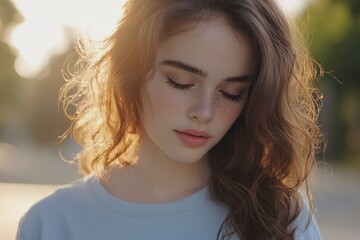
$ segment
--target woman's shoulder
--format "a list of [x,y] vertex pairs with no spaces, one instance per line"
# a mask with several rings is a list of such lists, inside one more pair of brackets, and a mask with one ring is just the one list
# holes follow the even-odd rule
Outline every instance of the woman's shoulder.
[[[67,221],[69,215],[70,215],[82,206],[86,199],[89,199],[89,193],[87,185],[88,179],[83,178],[75,181],[70,184],[59,187],[55,192],[36,203],[29,209],[21,219],[19,223],[18,234],[17,239],[36,239],[36,236],[42,232],[41,228],[45,225],[49,227],[55,226]],[[27,236],[34,236],[30,238],[24,238],[21,236],[24,231]]]
[[28,212],[40,212],[44,211],[49,212],[51,210],[60,209],[63,207],[70,206],[67,204],[73,204],[80,200],[81,201],[87,194],[87,183],[88,179],[84,178],[81,178],[67,185],[63,185],[56,189],[53,193],[36,203],[30,208]]

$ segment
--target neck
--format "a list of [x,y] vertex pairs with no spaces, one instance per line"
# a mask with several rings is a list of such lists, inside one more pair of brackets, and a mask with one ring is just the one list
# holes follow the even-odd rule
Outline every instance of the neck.
[[206,185],[209,180],[210,172],[206,157],[204,157],[193,163],[181,163],[168,158],[163,152],[149,148],[145,146],[141,146],[134,156],[138,159],[135,165],[112,169],[109,173],[109,181],[104,184],[108,191],[119,198],[127,201],[149,203],[158,203],[175,201],[186,197],[197,191]]

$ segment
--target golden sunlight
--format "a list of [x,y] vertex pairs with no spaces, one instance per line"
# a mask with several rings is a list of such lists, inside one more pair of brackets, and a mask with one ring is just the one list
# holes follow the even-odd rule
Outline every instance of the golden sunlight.
[[44,68],[52,55],[63,53],[71,42],[71,35],[76,35],[84,33],[89,34],[95,37],[101,37],[106,35],[112,31],[121,15],[123,0],[108,0],[102,1],[80,0],[66,0],[58,1],[36,0],[29,1],[27,0],[12,0],[24,19],[24,21],[15,27],[8,37],[9,41],[19,53],[15,65],[17,72],[22,76],[27,77],[31,77],[35,75]]
[[[19,11],[24,18],[24,21],[15,27],[8,37],[9,42],[18,52],[18,57],[15,64],[15,68],[21,76],[30,78],[37,75],[47,64],[52,55],[63,53],[72,42],[71,38],[83,33],[89,34],[97,39],[105,36],[112,31],[121,15],[123,3],[127,0],[107,0],[103,1],[85,0],[65,0],[59,1],[37,0],[12,0]],[[304,8],[308,0],[277,0],[289,17],[295,15]]]

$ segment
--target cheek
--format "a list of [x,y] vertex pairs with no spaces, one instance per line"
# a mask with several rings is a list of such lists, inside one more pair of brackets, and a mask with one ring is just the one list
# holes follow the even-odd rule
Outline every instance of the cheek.
[[242,110],[244,105],[243,103],[239,104],[233,103],[229,102],[231,103],[224,103],[220,104],[218,112],[222,119],[222,120],[226,126],[231,126],[238,117],[240,114]]
[[148,90],[150,104],[152,107],[153,113],[160,114],[158,113],[171,114],[178,112],[181,108],[182,104],[181,103],[181,99],[175,95],[171,94],[167,89],[157,88],[158,87],[153,87]]

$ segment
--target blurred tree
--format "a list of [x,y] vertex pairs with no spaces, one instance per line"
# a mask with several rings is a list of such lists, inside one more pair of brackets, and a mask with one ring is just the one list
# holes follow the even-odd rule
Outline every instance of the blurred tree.
[[19,102],[18,89],[21,81],[21,77],[15,72],[14,64],[16,56],[15,52],[5,41],[6,36],[9,30],[16,24],[22,21],[22,18],[13,4],[10,0],[0,0],[0,140],[2,137],[2,135],[7,116],[10,115],[10,111],[15,111],[18,106]]
[[324,93],[324,108],[320,118],[321,123],[324,127],[324,131],[329,141],[327,148],[327,158],[336,160],[337,159],[347,160],[350,159],[360,161],[360,70],[360,1],[356,0],[314,0],[310,2],[308,10],[303,14],[301,19],[307,23],[311,38],[311,44],[310,49],[315,59],[322,64],[327,73],[325,77],[320,83],[320,87]]
[[335,2],[339,2],[344,3],[348,5],[350,10],[355,18],[358,17],[359,17],[360,13],[360,4],[359,0],[335,0]]

